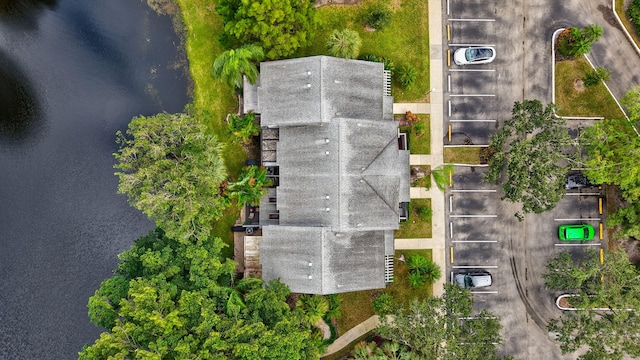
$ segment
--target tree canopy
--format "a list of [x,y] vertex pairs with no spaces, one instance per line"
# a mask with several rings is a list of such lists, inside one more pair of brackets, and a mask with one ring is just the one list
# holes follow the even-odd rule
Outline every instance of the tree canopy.
[[194,239],[204,239],[209,236],[213,220],[221,216],[229,200],[220,195],[220,184],[228,178],[222,157],[222,144],[213,136],[208,134],[206,128],[201,119],[188,113],[174,114],[162,113],[151,117],[139,116],[131,121],[125,135],[119,131],[116,139],[121,148],[114,155],[118,162],[115,166],[119,180],[119,192],[128,196],[130,204],[143,212],[165,230],[168,236],[184,241]]
[[239,89],[243,87],[243,74],[251,84],[255,83],[259,74],[256,64],[260,62],[264,57],[263,49],[259,46],[253,45],[246,45],[236,49],[228,50],[219,55],[214,61],[212,68],[212,72],[213,76],[223,79],[229,86]]
[[485,359],[503,359],[498,354],[497,344],[503,343],[500,334],[501,326],[498,318],[487,310],[483,310],[473,316],[473,302],[470,292],[454,284],[445,284],[445,294],[440,298],[430,298],[412,302],[407,310],[398,306],[389,317],[383,317],[381,326],[378,330],[382,337],[403,347],[408,348],[415,358],[426,359],[441,359],[462,360]]
[[231,48],[252,44],[263,48],[268,59],[278,59],[292,55],[297,49],[309,46],[319,24],[313,2],[308,0],[221,0],[215,8],[223,19],[225,32],[221,40],[224,45]]
[[80,360],[115,358],[130,359],[308,359],[317,358],[323,350],[320,337],[305,321],[301,311],[289,307],[285,302],[290,290],[283,284],[275,280],[264,286],[262,280],[253,278],[243,279],[234,284],[232,280],[236,263],[228,259],[222,260],[220,254],[223,243],[218,237],[187,244],[167,238],[159,228],[137,240],[132,248],[119,256],[121,260],[114,277],[104,281],[89,302],[89,314],[92,322],[107,329],[94,344],[85,347],[80,353]]
[[574,258],[567,252],[563,252],[549,261],[544,278],[549,289],[570,291],[574,296],[569,298],[571,307],[579,308],[577,311],[564,312],[560,318],[551,319],[548,326],[549,331],[557,334],[557,340],[564,353],[572,353],[584,346],[589,349],[579,359],[622,359],[625,354],[634,357],[640,356],[640,343],[636,342],[640,334],[640,284],[638,280],[640,274],[634,265],[630,263],[627,254],[621,250],[606,252],[604,264],[600,264],[599,257],[596,251],[589,249],[584,257]]
[[362,45],[362,41],[357,31],[346,28],[340,31],[335,28],[329,36],[327,42],[327,48],[330,54],[333,56],[349,59],[354,59],[358,57]]
[[[567,161],[570,157],[571,146],[575,144],[569,134],[564,120],[554,115],[554,104],[544,106],[539,100],[527,100],[514,103],[511,118],[505,121],[501,129],[492,135],[489,146],[489,171],[485,177],[486,182],[501,184],[504,192],[503,200],[522,203],[522,213],[540,213],[554,208],[565,193],[564,185],[566,174],[569,168]],[[517,212],[516,217],[522,220],[522,214]]]

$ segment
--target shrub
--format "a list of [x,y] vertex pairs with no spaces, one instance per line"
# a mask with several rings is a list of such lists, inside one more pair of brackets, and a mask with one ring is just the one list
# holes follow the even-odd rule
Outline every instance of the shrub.
[[325,316],[330,319],[336,319],[341,317],[341,312],[342,298],[339,297],[338,294],[332,294],[326,296],[328,300],[329,304],[329,309],[326,314]]
[[426,206],[418,209],[417,212],[421,220],[426,221],[427,221],[431,220],[432,216],[432,210],[430,207],[426,207]]
[[587,54],[591,49],[591,45],[601,37],[603,33],[602,27],[597,24],[586,26],[583,28],[571,28],[564,31],[557,37],[557,50],[559,54],[568,57],[578,57]]
[[363,20],[364,24],[368,26],[373,29],[380,30],[388,26],[391,20],[392,12],[391,8],[385,2],[381,1],[376,1],[364,9]]
[[393,313],[395,306],[395,302],[393,296],[386,293],[382,293],[376,297],[373,301],[373,308],[376,313],[381,316],[387,315]]
[[420,118],[415,114],[414,115],[411,111],[407,111],[405,114],[405,120],[409,125],[413,125],[418,122],[420,122]]
[[415,83],[417,76],[417,71],[415,67],[410,65],[406,66],[402,66],[398,69],[397,76],[397,80],[401,87],[405,89],[410,89]]
[[228,128],[230,133],[234,136],[236,140],[240,141],[246,144],[250,142],[251,137],[259,135],[261,130],[260,126],[256,123],[255,118],[255,113],[250,112],[241,117],[235,114],[228,114]]
[[636,25],[636,32],[640,31],[637,26],[640,25],[640,0],[633,0],[627,9],[626,14],[630,21]]
[[382,56],[372,54],[368,54],[360,57],[360,60],[375,62],[380,62],[384,64],[384,69],[393,73],[395,69],[395,67],[392,61]]
[[609,81],[610,79],[611,70],[602,67],[598,67],[597,69],[589,71],[582,79],[585,86],[589,87],[597,85],[602,81]]
[[416,122],[413,126],[414,132],[417,138],[423,135],[425,129],[425,125],[423,122],[419,121],[420,122]]
[[419,272],[415,271],[412,271],[409,275],[407,279],[411,287],[415,289],[423,285],[427,282],[426,278]]

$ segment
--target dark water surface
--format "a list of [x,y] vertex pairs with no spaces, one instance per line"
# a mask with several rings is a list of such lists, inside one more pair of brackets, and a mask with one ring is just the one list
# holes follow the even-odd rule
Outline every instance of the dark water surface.
[[75,359],[83,344],[94,342],[101,330],[90,323],[87,314],[86,301],[117,265],[116,255],[129,247],[134,239],[150,230],[152,225],[140,212],[128,206],[125,196],[116,194],[117,180],[113,173],[116,129],[124,130],[134,115],[181,111],[187,100],[187,81],[178,51],[179,44],[169,18],[156,16],[142,0],[0,0],[0,359]]

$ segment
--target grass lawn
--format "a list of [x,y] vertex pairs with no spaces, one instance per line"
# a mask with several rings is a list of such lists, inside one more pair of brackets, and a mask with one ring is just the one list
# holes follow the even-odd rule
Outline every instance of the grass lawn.
[[424,129],[419,136],[414,132],[412,127],[402,127],[400,130],[409,134],[409,149],[411,154],[430,154],[430,115],[426,114],[417,115],[420,119],[420,120],[424,125]]
[[483,147],[456,147],[452,148],[450,147],[444,148],[444,163],[467,164],[480,164],[480,149]]
[[432,296],[432,285],[425,285],[416,289],[411,288],[407,280],[409,271],[405,264],[397,260],[402,254],[407,258],[412,255],[421,255],[428,259],[432,259],[432,254],[431,250],[398,250],[395,252],[394,273],[394,282],[389,285],[383,290],[374,290],[354,292],[339,294],[343,301],[341,315],[337,322],[338,334],[341,335],[358,324],[375,314],[373,308],[372,304],[375,294],[381,291],[392,295],[396,301],[406,306],[414,299],[428,298]]
[[431,199],[412,199],[409,205],[410,209],[410,213],[407,221],[400,224],[400,228],[395,231],[395,238],[432,238],[432,227],[431,220],[427,221],[423,221],[417,213],[417,209],[424,207],[431,207]]
[[[330,33],[335,29],[341,30],[345,28],[349,28],[358,32],[362,40],[361,55],[368,54],[380,55],[391,60],[394,64],[396,69],[403,65],[412,65],[419,72],[414,87],[408,90],[404,90],[394,83],[392,90],[395,102],[410,101],[420,101],[425,99],[430,88],[428,25],[428,2],[423,0],[394,0],[394,13],[388,27],[378,31],[367,32],[359,19],[362,9],[375,0],[365,0],[361,4],[353,5],[329,5],[318,8],[318,16],[322,24],[315,37],[314,43],[310,48],[301,50],[294,56],[327,55],[326,41]],[[392,0],[387,0],[390,4]]]
[[[218,37],[223,31],[221,18],[215,10],[215,4],[209,0],[177,0],[184,22],[186,34],[184,34],[191,75],[193,82],[193,102],[196,109],[203,112],[205,121],[211,131],[217,136],[219,140],[227,144],[223,156],[231,178],[237,178],[242,170],[247,154],[241,145],[232,143],[227,131],[227,127],[224,121],[228,113],[236,112],[238,104],[232,89],[225,83],[213,78],[211,74],[211,66],[215,58],[224,51],[218,41]],[[233,236],[230,229],[239,214],[239,208],[232,205],[216,223],[213,234],[220,237],[230,246],[222,251],[225,256],[233,257]]]
[[575,80],[580,79],[586,75],[592,68],[584,58],[581,57],[575,60],[567,60],[556,63],[555,80],[556,105],[558,106],[558,115],[565,116],[602,116],[606,118],[624,118],[623,114],[603,84],[599,84],[592,87],[587,87],[580,91],[574,86]]

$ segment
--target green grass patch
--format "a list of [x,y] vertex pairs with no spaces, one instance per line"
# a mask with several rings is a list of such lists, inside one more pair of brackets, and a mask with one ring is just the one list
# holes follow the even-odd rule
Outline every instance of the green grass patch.
[[558,107],[557,114],[563,116],[601,116],[607,118],[625,118],[623,114],[612,97],[603,84],[599,84],[592,87],[585,87],[581,89],[576,84],[576,80],[582,79],[592,68],[584,58],[581,57],[575,60],[566,60],[556,63],[555,76],[555,100]]
[[334,29],[340,30],[347,28],[357,31],[362,39],[361,55],[368,54],[380,55],[393,61],[396,69],[403,65],[411,65],[415,67],[418,73],[415,84],[411,89],[406,90],[401,88],[394,82],[392,89],[392,94],[396,102],[409,101],[424,101],[430,88],[429,55],[428,2],[423,0],[402,0],[399,6],[395,6],[390,25],[382,30],[372,31],[366,31],[364,26],[359,19],[362,9],[375,0],[366,0],[356,5],[329,5],[318,8],[318,17],[322,23],[321,27],[318,31],[311,47],[298,51],[296,57],[316,55],[329,55],[325,44],[329,35]]
[[409,136],[408,140],[409,144],[409,149],[411,154],[430,154],[430,115],[426,114],[421,114],[416,116],[418,116],[424,127],[419,136],[416,132],[412,126],[402,127],[399,129],[403,132],[407,132]]
[[[393,296],[397,303],[401,304],[407,309],[412,300],[417,299],[421,299],[433,296],[432,285],[426,284],[415,289],[410,286],[408,280],[409,270],[405,263],[397,260],[402,254],[406,259],[413,255],[419,255],[431,260],[432,258],[432,249],[422,249],[420,250],[396,250],[395,254],[394,269],[394,282],[387,286],[387,288],[383,291]],[[441,268],[442,276],[444,276],[444,269]]]
[[340,336],[347,331],[375,314],[372,306],[373,302],[374,294],[378,292],[377,290],[368,290],[366,291],[362,291],[343,293],[339,295],[342,300],[341,315],[337,320],[337,326],[338,336]]
[[452,147],[444,148],[444,163],[467,164],[480,164],[480,150],[483,148],[479,146],[477,147]]
[[430,218],[428,222],[421,219],[417,211],[422,207],[427,207],[431,208],[431,199],[411,199],[409,206],[409,216],[407,221],[400,224],[400,228],[395,231],[395,238],[432,238],[432,225]]
[[626,15],[626,12],[624,6],[625,0],[615,0],[615,10],[617,14],[624,26],[631,36],[635,44],[640,47],[640,39],[638,33],[634,24],[630,22]]

